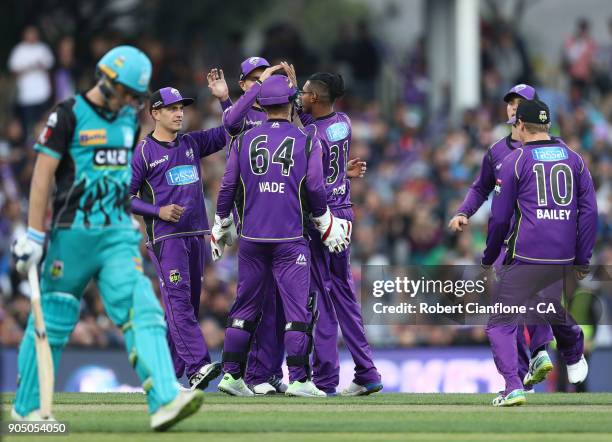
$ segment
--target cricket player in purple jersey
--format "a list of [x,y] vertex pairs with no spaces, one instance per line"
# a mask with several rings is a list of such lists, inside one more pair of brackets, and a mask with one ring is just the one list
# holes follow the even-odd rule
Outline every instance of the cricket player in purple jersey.
[[[590,174],[581,157],[564,144],[549,137],[550,113],[547,105],[537,99],[520,103],[515,116],[519,140],[523,144],[504,159],[496,182],[486,246],[482,260],[483,267],[491,267],[498,257],[510,230],[513,212],[515,217],[504,265],[498,274],[498,286],[494,294],[496,303],[509,307],[523,306],[539,291],[553,284],[563,283],[574,266],[578,278],[583,279],[586,275],[596,237],[597,211],[594,186]],[[518,374],[516,337],[520,314],[503,311],[492,316],[486,329],[491,345],[496,365],[506,382],[506,388],[493,402],[493,406],[511,406],[525,403],[523,382]],[[547,311],[539,311],[549,323],[559,322],[570,325],[575,334],[573,342],[578,342],[580,330],[571,316],[567,314],[561,304],[561,290],[546,290],[544,305]],[[573,353],[563,355],[569,360],[574,376],[585,378],[588,369],[580,344]],[[539,302],[545,294],[540,294]]]
[[[284,331],[285,321],[281,301],[271,274],[266,282],[266,291],[272,293],[263,308],[261,323],[253,337],[245,377],[245,381],[257,395],[284,393],[288,386],[282,382],[283,375],[282,366],[284,355]],[[241,72],[239,84],[244,93],[235,103],[231,102],[222,69],[212,69],[207,77],[210,90],[213,95],[218,98],[224,111],[222,120],[228,134],[233,137],[254,127],[259,126],[268,119],[265,111],[259,105],[256,100],[263,82],[275,72],[281,69],[280,65],[272,66],[262,57],[248,57],[241,65]],[[237,213],[234,208],[234,219],[238,232],[240,229]]]
[[213,259],[219,259],[222,254],[228,230],[232,223],[231,210],[236,202],[241,229],[239,246],[238,293],[229,315],[224,345],[223,358],[225,375],[219,385],[220,391],[239,396],[250,396],[254,394],[246,385],[243,379],[251,337],[257,327],[263,305],[271,293],[266,291],[266,275],[272,273],[281,298],[286,320],[284,337],[290,382],[285,395],[312,397],[324,397],[325,393],[316,388],[311,380],[310,357],[314,317],[308,312],[310,255],[306,235],[307,216],[311,214],[326,247],[339,252],[345,249],[350,240],[351,222],[333,216],[327,207],[320,144],[290,122],[297,90],[285,76],[272,76],[264,82],[259,93],[258,101],[269,117],[265,123],[242,134],[231,143],[229,158],[218,199],[217,210],[212,235]]
[[[367,395],[380,391],[383,387],[380,376],[372,360],[372,353],[366,337],[359,305],[356,297],[350,262],[350,247],[340,253],[330,253],[313,230],[311,234],[310,249],[312,258],[311,273],[311,290],[316,291],[319,317],[315,331],[313,359],[313,379],[317,387],[329,394],[335,394],[339,380],[338,325],[355,364],[355,376],[353,382],[340,394],[348,396]],[[306,132],[321,143],[323,155],[323,168],[326,179],[327,202],[334,216],[353,221],[352,204],[350,200],[350,182],[347,175],[347,168],[351,138],[351,122],[346,114],[334,111],[334,101],[344,94],[344,83],[341,76],[331,73],[316,73],[306,82],[300,95],[304,113],[314,122],[304,127]]]
[[[555,337],[561,354],[572,354],[575,348],[583,346],[584,338],[582,332],[578,336],[578,341],[573,340],[576,334],[571,325],[559,324],[550,325],[543,323],[538,324],[527,324],[527,328],[530,338],[530,346],[526,345],[524,333],[518,333],[519,376],[524,380],[525,387],[529,389],[534,385],[544,380],[553,367],[551,360],[546,350],[546,345]],[[449,221],[449,228],[456,233],[462,231],[462,226],[468,224],[468,220],[483,204],[494,189],[503,159],[519,147],[521,143],[518,138],[518,129],[514,124],[510,134],[494,143],[488,150],[483,159],[479,175],[470,188],[456,215]],[[537,94],[534,88],[525,84],[518,84],[511,88],[504,97],[508,119],[507,124],[513,124],[515,119],[516,110],[520,102],[537,98]],[[502,266],[505,256],[505,247],[496,262],[496,267]],[[558,286],[552,285],[546,289],[552,291],[562,289]],[[570,361],[564,361],[569,365]],[[561,140],[556,141],[563,144]]]
[[221,363],[212,362],[198,320],[203,270],[205,262],[205,235],[210,233],[205,207],[201,178],[200,159],[219,151],[225,146],[226,138],[223,127],[179,134],[183,121],[183,107],[194,103],[192,98],[183,98],[177,88],[165,87],[154,93],[151,98],[150,112],[155,122],[155,130],[138,144],[132,159],[132,179],[130,189],[133,213],[144,217],[148,239],[147,247],[158,274],[168,328],[168,339],[177,378],[181,378],[185,373],[192,389],[205,389],[211,380],[221,374]]

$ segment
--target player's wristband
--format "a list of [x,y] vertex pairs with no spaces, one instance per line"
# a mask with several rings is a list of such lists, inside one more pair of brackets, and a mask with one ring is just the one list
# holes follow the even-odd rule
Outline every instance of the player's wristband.
[[255,83],[261,86],[263,83],[258,79],[254,81],[256,82]]
[[45,232],[38,231],[38,230],[31,227],[28,227],[27,232],[27,237],[33,241],[39,244],[44,244],[45,238]]

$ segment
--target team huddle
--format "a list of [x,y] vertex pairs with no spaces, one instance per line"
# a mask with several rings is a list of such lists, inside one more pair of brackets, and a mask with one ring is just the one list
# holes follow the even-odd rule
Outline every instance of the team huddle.
[[[203,390],[222,373],[219,390],[234,396],[277,394],[306,397],[336,396],[339,382],[338,326],[356,367],[352,383],[338,394],[348,396],[370,395],[383,388],[365,333],[350,266],[350,245],[353,219],[349,179],[363,177],[367,165],[358,158],[350,160],[351,124],[348,115],[334,110],[334,101],[345,93],[342,77],[333,73],[314,73],[299,90],[294,66],[284,62],[272,66],[262,57],[251,57],[242,62],[239,85],[244,94],[233,104],[221,68],[207,73],[209,89],[223,110],[221,125],[212,129],[181,133],[184,108],[195,101],[169,86],[152,93],[148,110],[156,128],[140,141],[137,114],[146,101],[152,66],[147,56],[132,46],[119,46],[106,53],[97,64],[97,83],[91,90],[56,105],[34,149],[39,152],[32,180],[27,234],[17,240],[13,250],[20,273],[39,265],[48,239],[41,269],[42,306],[55,372],[63,349],[78,320],[82,293],[91,279],[97,283],[107,314],[124,333],[127,353],[145,391],[153,430],[164,430],[196,412],[203,402]],[[498,407],[525,403],[524,391],[543,380],[553,367],[545,347],[554,334],[572,382],[582,382],[587,374],[581,330],[560,304],[564,267],[579,265],[579,277],[585,277],[595,239],[596,209],[592,179],[580,156],[560,140],[549,137],[550,113],[529,85],[516,85],[505,98],[512,134],[495,144],[484,158],[482,172],[449,227],[458,232],[494,190],[492,213],[482,266],[496,265],[499,283],[495,294],[504,303],[523,303],[538,295],[560,305],[555,325],[527,323],[531,340],[528,350],[522,330],[525,319],[507,315],[492,317],[487,329],[497,366],[506,381],[506,389],[494,402]],[[236,298],[229,313],[221,362],[212,361],[198,321],[208,234],[213,262],[223,258],[225,247],[238,242],[238,282]],[[19,382],[12,415],[15,420],[41,420],[34,324],[31,317],[18,353]],[[224,149],[227,161],[211,229],[207,218],[200,160]],[[143,274],[139,245],[141,235],[130,214],[144,217],[148,253],[157,272],[164,309],[158,303],[150,280]],[[52,224],[48,235],[45,228],[46,209],[54,183]],[[559,271],[543,272],[531,264],[550,264]],[[283,382],[282,362],[288,366],[289,384]],[[182,388],[177,379],[187,376],[190,386]]]

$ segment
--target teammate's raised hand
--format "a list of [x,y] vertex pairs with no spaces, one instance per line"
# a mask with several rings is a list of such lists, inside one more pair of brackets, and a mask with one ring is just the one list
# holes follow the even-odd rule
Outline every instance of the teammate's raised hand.
[[355,158],[348,161],[347,166],[347,176],[350,178],[361,178],[364,176],[367,169],[367,164],[365,161],[361,161],[360,158]]
[[448,228],[453,232],[462,232],[463,230],[462,226],[470,224],[468,219],[465,215],[459,214],[453,217],[450,221],[448,225]]
[[207,75],[208,86],[211,91],[212,95],[219,99],[221,101],[226,101],[229,97],[229,92],[227,84],[225,80],[223,70],[221,69],[213,68]]
[[278,71],[282,69],[282,65],[281,64],[277,64],[269,67],[265,69],[262,73],[259,78],[259,81],[263,83],[263,82],[273,74]]
[[293,64],[289,64],[285,61],[282,61],[281,64],[282,67],[293,85],[293,86],[298,87],[297,78],[295,70]]
[[161,207],[159,213],[159,218],[165,221],[175,223],[179,221],[184,211],[184,207],[175,204],[171,204],[166,206]]

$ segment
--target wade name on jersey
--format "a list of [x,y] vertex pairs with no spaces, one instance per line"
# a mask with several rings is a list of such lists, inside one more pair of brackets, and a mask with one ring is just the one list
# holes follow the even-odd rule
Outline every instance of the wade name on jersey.
[[277,193],[284,194],[285,192],[285,183],[271,182],[265,181],[259,183],[259,191],[263,193],[265,192],[270,193]]

